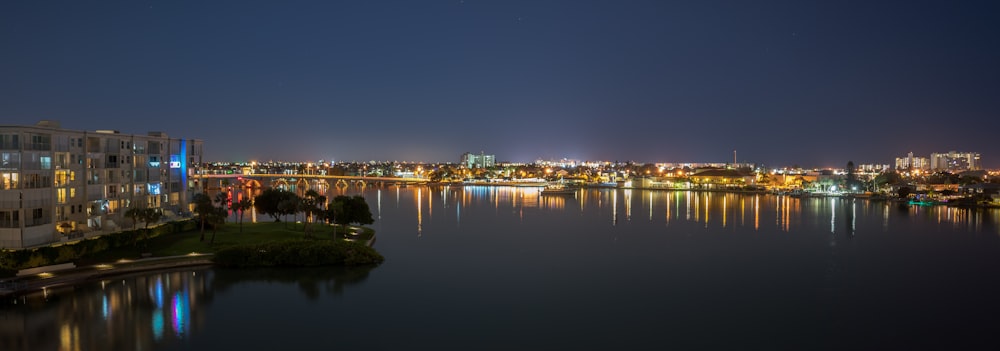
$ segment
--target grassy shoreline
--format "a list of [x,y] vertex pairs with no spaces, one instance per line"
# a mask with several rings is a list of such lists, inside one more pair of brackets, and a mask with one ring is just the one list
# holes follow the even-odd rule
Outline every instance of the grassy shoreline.
[[374,231],[369,228],[355,227],[341,228],[337,226],[324,224],[310,224],[310,235],[305,235],[302,223],[268,222],[244,223],[242,234],[237,223],[228,223],[215,231],[213,243],[213,229],[207,227],[204,232],[204,241],[201,240],[202,232],[198,229],[190,231],[160,235],[140,242],[136,245],[107,250],[81,258],[76,261],[77,265],[88,265],[113,262],[123,259],[136,259],[148,257],[160,257],[186,255],[193,253],[215,253],[224,248],[237,245],[247,245],[304,240],[322,240],[346,239],[368,244],[374,239]]
[[[374,240],[374,230],[363,227],[344,227],[318,223],[310,224],[307,235],[303,223],[261,222],[262,223],[243,223],[242,233],[238,223],[229,223],[216,229],[206,228],[203,234],[199,229],[163,234],[147,239],[138,240],[135,245],[128,245],[85,255],[73,261],[77,268],[16,277],[12,274],[0,280],[6,286],[0,286],[0,295],[42,288],[55,284],[68,285],[110,275],[125,274],[138,271],[166,269],[194,265],[216,265],[214,255],[223,250],[243,249],[266,245],[274,248],[289,247],[281,263],[285,266],[295,266],[295,257],[303,257],[300,266],[381,263],[383,257],[370,247]],[[323,247],[326,251],[309,250],[310,257],[306,258],[299,252],[306,252],[310,246]],[[341,261],[332,260],[320,261],[316,259],[325,255],[340,257]],[[358,261],[359,256],[368,261]],[[244,263],[244,267],[252,267]]]

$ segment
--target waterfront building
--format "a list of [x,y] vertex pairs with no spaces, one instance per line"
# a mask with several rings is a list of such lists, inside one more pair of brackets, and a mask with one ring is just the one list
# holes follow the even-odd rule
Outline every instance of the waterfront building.
[[697,187],[705,189],[718,189],[737,188],[745,186],[756,186],[756,175],[749,171],[734,169],[699,169],[689,177],[692,183]]
[[860,174],[876,174],[891,170],[890,169],[889,164],[861,164],[856,167],[856,172]]
[[934,171],[959,172],[971,170],[981,170],[981,165],[980,154],[972,152],[961,152],[951,151],[947,153],[932,153],[930,159],[930,169]]
[[896,158],[895,166],[897,170],[926,170],[930,169],[930,163],[928,158],[924,157],[915,157],[913,152],[909,152],[906,157]]
[[495,155],[487,155],[482,152],[478,155],[467,152],[462,155],[461,160],[461,164],[469,169],[494,167],[496,163]]
[[34,126],[0,126],[0,249],[17,249],[68,241],[117,231],[124,222],[124,211],[131,207],[163,208],[167,219],[179,211],[188,211],[190,191],[196,187],[188,179],[202,163],[202,141],[170,138],[162,132],[151,132],[146,135],[129,135],[113,130],[81,131],[62,129],[57,122],[43,121]]

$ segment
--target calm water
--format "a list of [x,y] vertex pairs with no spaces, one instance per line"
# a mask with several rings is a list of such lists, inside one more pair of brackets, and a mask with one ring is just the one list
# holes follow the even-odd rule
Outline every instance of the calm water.
[[0,350],[50,350],[443,349],[998,349],[1000,343],[1000,211],[964,210],[941,207],[898,207],[894,204],[836,199],[801,199],[764,195],[591,189],[576,197],[539,197],[537,189],[474,187],[365,188],[364,192],[376,218],[377,248],[388,260],[376,268],[277,270],[183,270],[126,277],[7,300],[0,311]]

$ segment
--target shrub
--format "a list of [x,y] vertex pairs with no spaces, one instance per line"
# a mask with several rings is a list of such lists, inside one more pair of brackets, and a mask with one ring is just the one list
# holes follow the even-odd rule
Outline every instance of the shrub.
[[[0,271],[16,271],[22,269],[70,262],[84,256],[101,252],[110,249],[133,245],[136,239],[144,229],[139,229],[104,235],[96,238],[87,239],[71,244],[54,247],[49,246],[35,249],[0,251]],[[184,220],[160,226],[151,230],[150,238],[160,235],[193,230],[197,227],[196,222],[192,220]]]
[[335,265],[359,265],[380,263],[385,259],[372,248],[359,243],[326,241],[290,241],[250,245],[237,245],[219,250],[214,257],[215,264],[230,267],[293,267]]

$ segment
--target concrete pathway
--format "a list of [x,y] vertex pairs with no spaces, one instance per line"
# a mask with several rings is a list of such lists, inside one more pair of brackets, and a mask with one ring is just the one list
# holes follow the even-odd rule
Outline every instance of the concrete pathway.
[[112,276],[137,272],[168,269],[180,267],[208,266],[213,264],[212,260],[213,254],[189,254],[177,256],[155,257],[133,260],[120,260],[112,263],[100,264],[69,269],[0,280],[0,296],[6,296],[16,294],[21,294],[42,289],[76,284],[100,279]]

